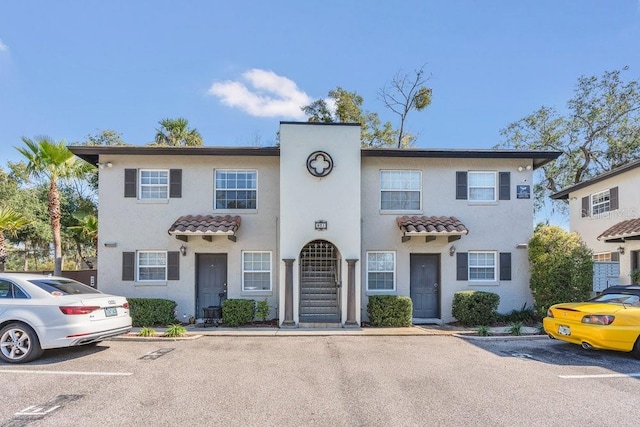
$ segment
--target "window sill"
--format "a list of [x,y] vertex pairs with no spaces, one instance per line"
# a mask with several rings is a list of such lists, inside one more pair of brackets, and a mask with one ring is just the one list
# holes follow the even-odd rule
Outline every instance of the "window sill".
[[144,287],[157,286],[161,286],[165,287],[169,284],[168,283],[167,281],[156,281],[142,282],[136,281],[134,284],[135,287]]
[[422,210],[384,210],[380,209],[379,212],[380,215],[421,215],[425,212]]
[[214,207],[213,212],[217,214],[254,214],[258,213],[258,209],[215,209]]
[[260,290],[252,291],[242,290],[240,296],[253,297],[268,297],[273,296],[273,291],[271,290],[265,291],[267,290]]
[[497,281],[469,281],[469,286],[499,286],[501,282]]
[[496,201],[468,201],[467,205],[468,204],[470,206],[498,206],[500,202]]
[[169,199],[138,199],[135,201],[139,204],[167,204],[169,203]]
[[366,293],[367,296],[374,295],[395,295],[397,294],[397,290],[395,289],[391,290],[367,290]]

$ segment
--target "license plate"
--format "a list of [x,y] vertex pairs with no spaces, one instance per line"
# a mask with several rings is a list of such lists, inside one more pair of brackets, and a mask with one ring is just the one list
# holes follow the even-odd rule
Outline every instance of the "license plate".
[[108,307],[106,308],[105,309],[105,316],[108,317],[117,316],[118,312],[116,307]]
[[561,325],[560,327],[559,325],[558,333],[561,335],[569,336],[571,335],[571,331],[570,327]]

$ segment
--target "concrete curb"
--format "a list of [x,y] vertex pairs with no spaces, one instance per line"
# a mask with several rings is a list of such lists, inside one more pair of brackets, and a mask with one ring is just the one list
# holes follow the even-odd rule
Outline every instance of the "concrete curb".
[[550,339],[547,335],[540,334],[534,335],[522,335],[518,336],[512,335],[482,336],[471,334],[457,333],[452,336],[468,340],[489,341],[508,341],[529,340],[533,340]]
[[204,335],[198,334],[189,334],[185,336],[181,337],[173,337],[157,336],[145,337],[137,335],[126,334],[110,338],[109,340],[118,341],[171,341],[189,341],[199,339]]

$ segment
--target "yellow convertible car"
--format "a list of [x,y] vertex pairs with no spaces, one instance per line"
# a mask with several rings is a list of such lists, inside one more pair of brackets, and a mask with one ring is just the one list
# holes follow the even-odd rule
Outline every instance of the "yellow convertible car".
[[580,345],[586,349],[599,349],[629,352],[635,357],[640,359],[640,284],[629,286],[614,286],[609,288],[604,292],[591,300],[586,302],[556,304],[550,307],[543,322],[545,332],[552,338]]

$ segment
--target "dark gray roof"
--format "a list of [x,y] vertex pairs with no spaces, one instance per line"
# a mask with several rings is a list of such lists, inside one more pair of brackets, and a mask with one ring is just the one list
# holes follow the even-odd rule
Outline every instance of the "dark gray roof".
[[640,166],[640,159],[638,159],[619,167],[598,175],[590,179],[564,189],[550,196],[553,199],[567,199],[570,193],[589,186],[615,176],[636,168]]
[[[280,147],[222,147],[218,146],[188,147],[129,146],[68,146],[71,152],[91,164],[96,165],[101,155],[169,155],[192,156],[196,155],[203,156],[280,156]],[[557,158],[562,153],[554,151],[514,150],[460,149],[416,149],[362,148],[361,153],[362,157],[397,157],[420,158],[464,158],[475,159],[479,158],[492,159],[532,159],[534,169],[539,167]]]

